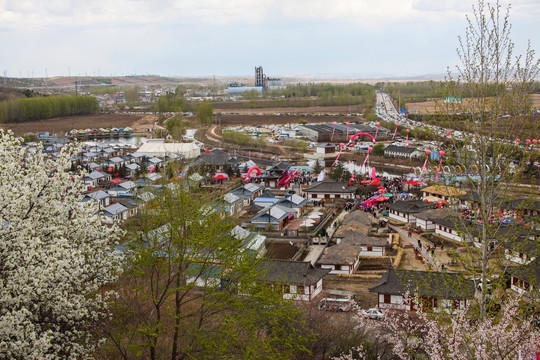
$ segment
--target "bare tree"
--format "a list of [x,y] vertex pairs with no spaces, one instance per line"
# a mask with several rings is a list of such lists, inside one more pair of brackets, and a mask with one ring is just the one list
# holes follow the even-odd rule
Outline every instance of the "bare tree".
[[450,161],[461,169],[465,170],[469,192],[477,206],[471,219],[458,218],[461,223],[460,230],[465,238],[473,241],[474,246],[468,246],[462,260],[477,282],[483,284],[479,304],[480,317],[484,319],[488,300],[486,283],[499,271],[503,254],[500,250],[504,243],[523,235],[523,225],[505,226],[499,221],[494,221],[494,216],[508,208],[509,201],[519,196],[517,189],[522,177],[524,168],[530,160],[531,143],[524,149],[520,138],[533,137],[537,126],[532,115],[532,102],[530,97],[540,64],[529,44],[523,55],[514,55],[515,46],[510,36],[509,7],[503,10],[498,1],[492,5],[480,0],[474,10],[472,17],[467,17],[468,24],[464,37],[460,37],[457,52],[461,63],[456,68],[456,72],[449,71],[446,80],[442,85],[445,102],[439,104],[443,116],[455,123],[464,131],[455,136],[450,133],[451,143],[449,147]]

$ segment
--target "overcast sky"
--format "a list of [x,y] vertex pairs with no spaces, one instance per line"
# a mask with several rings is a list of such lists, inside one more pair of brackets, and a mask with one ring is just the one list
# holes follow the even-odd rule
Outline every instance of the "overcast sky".
[[[326,75],[401,76],[444,73],[446,68],[457,65],[458,35],[464,35],[467,14],[471,14],[474,0],[0,0],[0,72],[14,77],[68,75],[106,75],[153,74],[177,76],[210,76],[253,75],[255,66],[262,65],[268,76]],[[531,39],[533,49],[540,49],[540,30],[537,25],[540,14],[540,0],[513,0],[510,19],[513,26],[512,37],[521,52]]]

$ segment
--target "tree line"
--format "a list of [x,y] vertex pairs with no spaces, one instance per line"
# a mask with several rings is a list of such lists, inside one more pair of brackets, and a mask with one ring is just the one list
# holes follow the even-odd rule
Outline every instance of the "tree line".
[[48,119],[57,117],[93,114],[98,110],[98,102],[96,98],[87,96],[57,96],[53,97],[30,98],[6,101],[0,103],[0,122],[5,123],[13,123]]

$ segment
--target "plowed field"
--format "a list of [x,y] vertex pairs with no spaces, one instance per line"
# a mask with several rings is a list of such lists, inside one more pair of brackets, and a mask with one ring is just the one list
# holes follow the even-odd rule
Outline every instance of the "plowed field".
[[46,132],[58,134],[67,132],[73,129],[88,129],[111,128],[115,127],[118,128],[133,127],[134,123],[145,116],[143,115],[115,114],[100,114],[94,115],[57,118],[39,121],[35,121],[20,123],[12,123],[0,124],[3,129],[11,129],[17,135],[33,132]]

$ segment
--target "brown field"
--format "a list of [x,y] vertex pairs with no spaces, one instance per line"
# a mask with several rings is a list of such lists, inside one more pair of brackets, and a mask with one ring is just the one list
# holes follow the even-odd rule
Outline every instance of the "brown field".
[[121,128],[130,127],[134,128],[135,123],[143,118],[143,115],[113,114],[99,114],[94,115],[67,117],[20,123],[10,123],[0,124],[3,129],[11,129],[17,135],[33,132],[47,132],[57,134],[64,133],[73,129],[100,128],[110,128],[114,127]]
[[[407,108],[409,112],[412,110],[418,113],[423,114],[430,114],[441,111],[441,106],[444,106],[441,101],[438,106],[436,101],[428,101],[424,102],[412,103],[407,103],[405,107]],[[532,94],[531,97],[533,103],[533,107],[540,109],[540,94]],[[468,101],[464,98],[464,102]]]
[[248,101],[238,101],[236,102],[216,102],[212,103],[215,112],[222,112],[244,114],[262,114],[285,113],[310,114],[311,113],[362,113],[365,107],[363,104],[359,105],[320,106],[298,107],[273,107],[251,108],[247,108]]
[[253,113],[250,115],[216,115],[217,122],[223,127],[237,125],[254,125],[252,126],[267,124],[278,124],[282,125],[287,124],[297,124],[301,119],[305,120],[309,123],[335,122],[342,122],[347,121],[351,122],[364,120],[360,117],[354,116],[347,117],[343,116],[300,116],[284,115],[280,116],[274,115],[254,115]]

